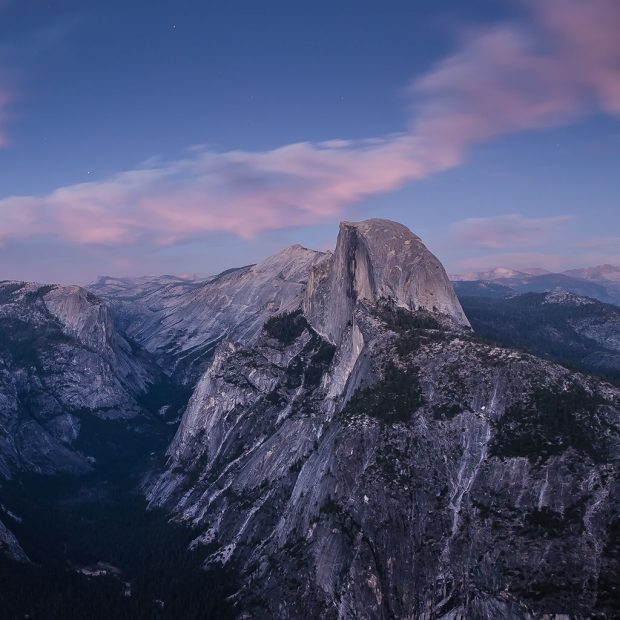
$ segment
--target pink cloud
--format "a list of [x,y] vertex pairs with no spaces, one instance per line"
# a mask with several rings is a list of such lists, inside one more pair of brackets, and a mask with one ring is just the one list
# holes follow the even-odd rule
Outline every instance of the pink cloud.
[[608,252],[616,254],[620,253],[620,236],[611,236],[607,237],[600,237],[589,239],[577,244],[578,248],[595,251]]
[[429,140],[452,146],[458,159],[462,156],[466,148],[481,141],[512,132],[560,125],[569,122],[594,109],[601,109],[611,114],[620,114],[620,4],[615,0],[546,0],[542,2],[531,0],[525,3],[532,10],[533,22],[504,25],[467,34],[457,52],[437,64],[432,71],[414,82],[411,89],[414,94],[426,97],[426,101],[418,108],[412,131]]
[[604,110],[612,114],[620,114],[620,47],[618,34],[620,30],[620,8],[616,0],[548,0],[541,2],[529,0],[529,4],[534,12],[539,23],[549,34],[570,69],[568,80],[573,82],[585,92],[595,95]]
[[452,234],[455,239],[471,246],[482,247],[493,249],[503,249],[513,247],[534,247],[545,244],[549,239],[550,234],[555,231],[563,224],[573,219],[571,215],[565,215],[543,218],[527,218],[517,214],[509,214],[494,217],[470,218],[459,221],[452,225]]
[[[221,153],[196,148],[188,158],[123,172],[101,181],[66,186],[40,197],[11,197],[0,200],[0,242],[45,234],[75,244],[168,244],[214,232],[231,232],[247,238],[266,230],[316,223],[338,217],[344,208],[372,195],[387,192],[462,163],[470,146],[508,133],[557,126],[597,110],[620,115],[620,4],[615,0],[547,0],[543,2],[523,1],[529,8],[530,19],[465,33],[457,50],[411,84],[412,108],[410,125],[402,134],[374,137],[360,141],[334,140],[318,143],[298,143],[263,152],[234,151]],[[470,230],[481,221],[462,224],[460,234],[485,247],[499,247],[537,237],[541,228],[560,222],[514,220],[489,224],[476,240]],[[0,98],[0,132],[3,104]]]
[[209,232],[232,232],[248,238],[262,231],[322,221],[336,215],[343,206],[369,195],[398,187],[407,180],[422,178],[444,166],[441,159],[417,158],[410,144],[411,138],[404,136],[373,144],[359,143],[347,146],[322,146],[305,143],[295,144],[265,152],[238,151],[218,154],[204,151],[189,159],[170,162],[154,167],[124,172],[101,182],[91,182],[60,188],[44,197],[16,197],[0,200],[0,212],[6,215],[7,224],[0,229],[0,240],[46,233],[61,237],[71,242],[100,244],[131,243],[144,239],[157,243],[171,243]]

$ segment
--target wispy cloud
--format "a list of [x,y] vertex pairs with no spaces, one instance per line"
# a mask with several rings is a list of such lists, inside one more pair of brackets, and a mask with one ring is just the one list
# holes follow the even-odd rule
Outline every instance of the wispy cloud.
[[577,244],[575,253],[579,253],[583,258],[582,262],[586,265],[611,264],[620,267],[620,236],[609,236],[605,237],[600,237],[589,239]]
[[414,159],[408,136],[385,140],[371,146],[361,143],[346,148],[300,143],[265,152],[199,153],[191,158],[121,173],[104,181],[79,184],[61,188],[43,197],[13,197],[0,200],[0,211],[4,217],[4,224],[0,229],[0,240],[35,235],[53,234],[77,243],[133,243],[141,239],[158,243],[170,243],[214,231],[234,232],[242,236],[251,236],[262,231],[319,221],[334,215],[342,206],[365,196],[397,187],[406,179],[424,178],[442,163]]
[[543,218],[528,218],[518,214],[509,214],[494,217],[468,218],[454,223],[451,228],[454,238],[471,246],[495,249],[534,247],[542,245],[549,241],[550,234],[555,231],[563,224],[573,219],[572,215],[565,215]]
[[[7,30],[0,39],[0,148],[11,146],[8,131],[11,122],[17,115],[14,111],[17,105],[21,100],[22,90],[19,86],[22,80],[22,74],[27,72],[27,67],[43,56],[48,55],[61,45],[71,33],[75,31],[81,21],[80,16],[64,16],[48,20],[44,25],[24,32],[18,29]],[[14,0],[0,0],[0,9],[3,13],[1,19],[5,19],[8,13],[10,22],[11,9],[17,4]]]
[[426,75],[414,82],[411,92],[427,97],[426,102],[419,107],[413,126],[416,134],[453,149],[455,161],[460,160],[468,146],[511,132],[555,126],[572,121],[596,108],[611,114],[620,114],[620,7],[616,0],[548,0],[541,2],[530,0],[523,3],[530,8],[532,20],[528,23],[512,23],[466,33],[459,51],[440,62]]
[[[0,242],[41,235],[51,236],[78,244],[171,243],[216,231],[227,231],[248,237],[267,230],[324,221],[338,216],[344,207],[371,195],[383,193],[460,164],[472,145],[509,133],[565,124],[597,110],[620,115],[620,6],[616,0],[547,0],[543,3],[530,0],[528,19],[465,33],[456,51],[411,84],[412,109],[409,127],[400,134],[359,141],[333,140],[318,144],[300,143],[262,152],[235,151],[222,153],[196,150],[188,158],[119,173],[105,180],[63,187],[43,196],[8,197],[0,201]],[[540,229],[560,222],[518,219],[499,222],[476,242],[490,248],[536,236]],[[461,225],[461,234],[471,234],[472,226],[485,223],[473,220]],[[512,238],[509,226],[522,227]]]
[[610,236],[606,237],[600,237],[589,239],[577,244],[577,247],[582,249],[599,251],[604,252],[620,253],[620,236]]

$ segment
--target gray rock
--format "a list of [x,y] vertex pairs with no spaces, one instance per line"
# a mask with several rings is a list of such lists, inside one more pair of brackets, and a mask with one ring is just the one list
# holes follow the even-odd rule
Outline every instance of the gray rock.
[[72,447],[81,429],[77,415],[87,411],[104,418],[133,417],[142,411],[135,398],[144,392],[160,371],[145,355],[125,340],[115,328],[107,306],[92,294],[78,287],[47,286],[20,282],[2,282],[0,286],[0,477],[10,478],[18,471],[53,473],[60,471],[83,472],[90,468],[87,458]]
[[156,356],[158,363],[182,383],[193,385],[209,365],[216,345],[223,339],[231,339],[248,345],[255,340],[266,318],[280,312],[293,310],[299,308],[310,269],[325,257],[322,253],[294,245],[255,265],[231,270],[203,281],[192,281],[166,276],[162,278],[122,279],[102,278],[89,289],[108,301],[120,326],[130,337]]
[[[536,357],[482,343],[473,336],[434,262],[416,245],[415,252],[389,243],[400,226],[376,222],[342,227],[336,252],[314,268],[304,302],[305,316],[298,313],[270,320],[251,348],[232,342],[221,342],[210,367],[198,384],[168,455],[168,466],[147,492],[151,506],[162,506],[198,532],[193,546],[208,550],[207,564],[231,564],[239,571],[240,587],[235,599],[243,617],[408,618],[531,618],[557,614],[586,618],[597,612],[611,618],[618,608],[617,582],[620,493],[620,390]],[[371,230],[389,231],[376,250]],[[399,279],[396,251],[411,282]],[[418,260],[423,276],[409,263]]]
[[383,298],[393,300],[396,305],[410,310],[425,309],[448,316],[460,325],[469,325],[442,265],[428,250],[419,238],[401,224],[385,220],[373,219],[358,223],[342,222],[334,254],[315,268],[311,274],[304,302],[304,312],[315,329],[332,342],[339,343],[346,326],[351,320],[355,306],[360,301],[375,302]]

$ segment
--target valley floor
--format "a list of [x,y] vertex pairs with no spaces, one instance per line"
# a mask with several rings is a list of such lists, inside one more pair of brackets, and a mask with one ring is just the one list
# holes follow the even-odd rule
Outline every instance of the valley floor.
[[164,450],[171,431],[163,425],[103,422],[92,418],[83,422],[92,426],[81,435],[96,439],[82,449],[97,459],[94,472],[85,476],[51,476],[27,475],[4,486],[1,491],[2,500],[21,521],[11,521],[11,527],[31,560],[32,564],[20,564],[4,560],[0,564],[0,618],[86,619],[105,618],[225,618],[229,616],[225,598],[228,586],[226,573],[209,574],[199,568],[201,557],[186,550],[193,534],[188,530],[170,523],[162,512],[146,511],[144,499],[136,491],[141,478]]

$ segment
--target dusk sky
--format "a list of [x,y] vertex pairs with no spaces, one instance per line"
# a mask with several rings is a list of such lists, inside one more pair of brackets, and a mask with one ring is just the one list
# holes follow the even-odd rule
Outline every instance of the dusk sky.
[[257,261],[293,242],[322,250],[334,245],[338,221],[379,217],[399,220],[420,236],[452,273],[499,266],[562,269],[606,263],[620,265],[620,0],[470,0],[466,1],[272,0],[0,0],[0,278],[85,283],[99,275],[206,274]]

